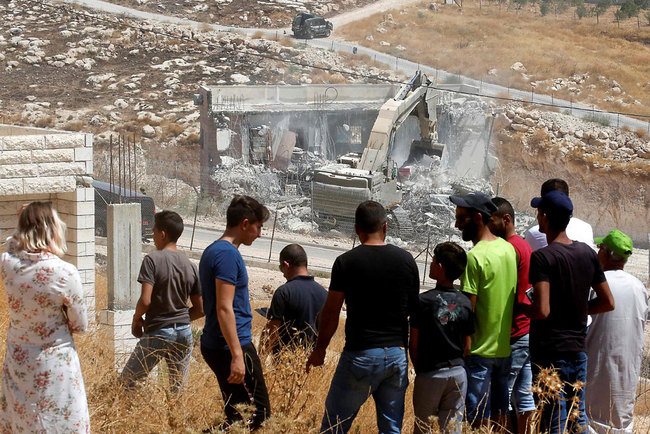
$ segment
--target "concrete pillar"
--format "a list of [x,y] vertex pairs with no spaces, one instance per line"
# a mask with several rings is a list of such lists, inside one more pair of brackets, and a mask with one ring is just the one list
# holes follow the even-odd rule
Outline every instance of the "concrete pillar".
[[142,260],[142,226],[141,207],[139,203],[131,204],[108,204],[107,233],[107,248],[108,264],[107,269],[108,291],[108,309],[117,310],[134,309],[140,294],[140,286],[137,279]]
[[116,369],[121,369],[135,346],[137,339],[131,333],[131,324],[137,301],[140,295],[140,285],[137,280],[142,260],[142,225],[141,208],[139,203],[133,204],[114,204],[108,205],[107,219],[107,253],[108,259],[107,274],[108,308],[100,313],[100,319],[101,331],[109,350],[113,355]]

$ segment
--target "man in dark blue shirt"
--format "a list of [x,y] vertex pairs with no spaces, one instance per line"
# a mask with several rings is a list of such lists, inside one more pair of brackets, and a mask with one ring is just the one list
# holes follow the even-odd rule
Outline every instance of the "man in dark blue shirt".
[[327,291],[308,274],[308,266],[307,255],[304,249],[298,244],[290,244],[283,248],[280,254],[280,270],[288,281],[275,291],[267,315],[268,321],[262,335],[262,347],[261,354],[267,354],[270,349],[275,354],[284,349],[296,346],[311,350],[317,335],[317,317],[321,310],[327,297]]
[[206,362],[216,375],[225,404],[226,426],[243,418],[235,406],[242,403],[247,404],[253,402],[255,410],[248,422],[252,430],[259,428],[263,421],[270,416],[270,405],[260,360],[252,341],[251,330],[252,314],[249,300],[248,277],[245,264],[238,249],[240,244],[251,245],[261,234],[261,228],[269,216],[269,211],[252,197],[236,195],[227,209],[226,229],[221,238],[204,250],[199,266],[199,275],[202,288],[203,302],[206,321],[201,340],[201,352]]

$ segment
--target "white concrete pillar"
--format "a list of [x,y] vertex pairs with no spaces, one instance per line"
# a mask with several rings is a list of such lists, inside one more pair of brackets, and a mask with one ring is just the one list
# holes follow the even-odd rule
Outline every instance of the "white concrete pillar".
[[103,341],[107,343],[108,351],[112,353],[116,369],[122,369],[128,357],[133,350],[138,339],[131,334],[131,324],[137,301],[140,295],[140,285],[137,280],[142,260],[142,221],[140,203],[133,204],[114,204],[108,205],[107,226],[107,253],[108,259],[107,274],[108,308],[100,313],[100,327],[103,337]]

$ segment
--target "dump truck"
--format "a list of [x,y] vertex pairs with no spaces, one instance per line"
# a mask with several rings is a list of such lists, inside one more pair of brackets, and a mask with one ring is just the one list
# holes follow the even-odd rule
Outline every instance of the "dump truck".
[[383,104],[374,123],[366,146],[361,156],[347,154],[339,158],[336,164],[324,166],[314,172],[312,187],[313,213],[320,227],[340,227],[345,231],[353,227],[355,210],[360,203],[366,200],[374,200],[382,204],[388,211],[395,233],[406,240],[413,236],[413,229],[407,214],[399,205],[402,200],[402,188],[398,181],[398,167],[391,157],[396,132],[400,125],[411,115],[417,116],[420,128],[420,139],[412,141],[410,161],[425,154],[441,156],[445,146],[438,143],[435,129],[436,119],[436,108],[441,93],[432,88],[432,84],[424,73],[418,72],[409,82],[401,86],[396,95]]

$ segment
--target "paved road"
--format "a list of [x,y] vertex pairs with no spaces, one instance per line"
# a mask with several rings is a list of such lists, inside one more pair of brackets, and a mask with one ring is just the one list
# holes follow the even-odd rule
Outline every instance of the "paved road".
[[[528,101],[539,104],[554,104],[564,106],[573,115],[577,117],[583,117],[591,112],[595,108],[585,105],[555,98],[551,95],[533,94],[529,91],[511,89],[498,85],[487,83],[460,75],[447,72],[428,65],[423,65],[387,54],[333,37],[326,39],[305,40],[304,43],[316,47],[352,53],[355,48],[358,54],[365,54],[379,62],[384,63],[390,67],[411,77],[418,69],[442,82],[450,78],[461,79],[463,83],[477,87],[481,95],[496,97],[507,95],[512,98]],[[141,11],[99,0],[60,0],[64,2],[82,5],[108,13],[189,26],[193,28],[205,28],[208,24],[177,17]],[[381,0],[357,10],[344,13],[331,19],[337,25],[346,24],[362,17],[389,10],[391,6],[395,8],[402,7],[417,0],[401,0],[397,2],[388,0]],[[621,127],[626,126],[633,130],[646,129],[650,132],[650,118],[637,119],[611,113],[598,113],[598,115],[607,118],[611,126]],[[290,29],[239,28],[230,26],[210,25],[216,31],[234,31],[250,35],[259,32],[266,34],[271,39],[283,34],[291,34]]]
[[[305,250],[309,259],[309,266],[314,269],[329,272],[335,260],[339,255],[352,248],[352,241],[347,242],[341,242],[340,246],[324,246],[311,243],[301,243]],[[251,246],[240,245],[240,251],[245,259],[252,259],[260,261],[268,261],[271,247],[271,238],[270,230],[265,229],[262,237],[258,238]],[[215,240],[221,236],[223,229],[197,228],[194,236],[193,251],[204,249]],[[278,262],[279,252],[284,246],[296,241],[279,238],[274,238],[270,261],[273,265]],[[189,226],[178,241],[179,247],[189,250],[192,232]],[[424,275],[425,262],[426,256],[422,255],[417,261],[420,278]],[[425,283],[431,285],[432,281],[427,277]]]

